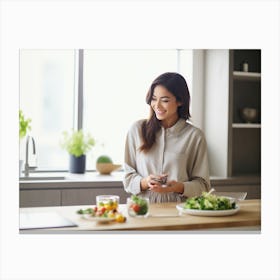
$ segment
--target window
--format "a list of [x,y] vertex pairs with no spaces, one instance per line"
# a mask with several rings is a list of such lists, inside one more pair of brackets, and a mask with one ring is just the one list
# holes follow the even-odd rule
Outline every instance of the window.
[[[75,58],[75,54],[74,50],[20,50],[20,107],[28,118],[32,118],[30,135],[34,137],[36,145],[36,159],[31,158],[31,164],[36,165],[41,169],[66,169],[68,165],[68,159],[64,152],[60,147],[59,143],[62,131],[71,129],[73,125],[74,91],[75,79],[74,80]],[[21,153],[21,158],[24,159],[24,153],[25,143],[21,143],[20,149]]]
[[[149,107],[145,102],[145,96],[152,81],[163,72],[172,71],[178,71],[186,78],[191,93],[192,91],[192,50],[177,50],[83,50],[82,65],[75,64],[77,51],[73,50],[22,50],[20,54],[20,105],[26,115],[32,119],[32,131],[37,145],[38,155],[37,161],[39,169],[59,169],[68,170],[68,154],[60,148],[59,143],[63,131],[76,127],[75,120],[75,108],[81,111],[83,117],[82,128],[94,137],[97,143],[93,149],[87,156],[87,169],[95,169],[96,158],[101,154],[109,154],[115,163],[123,163],[125,137],[128,129],[134,121],[147,117],[149,113]],[[76,89],[82,89],[76,85],[77,69],[83,69],[83,85],[82,90],[83,106],[77,107],[76,101],[78,93]]]

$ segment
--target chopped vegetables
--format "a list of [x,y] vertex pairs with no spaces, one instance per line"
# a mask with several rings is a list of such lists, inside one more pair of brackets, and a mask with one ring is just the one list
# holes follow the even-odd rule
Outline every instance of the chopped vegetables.
[[88,208],[86,209],[79,209],[77,212],[77,214],[92,214],[93,212],[93,208]]
[[132,195],[130,199],[128,199],[128,214],[131,216],[144,216],[148,213],[148,209],[149,205],[148,204],[148,200],[137,196],[136,195]]
[[235,201],[231,201],[231,199],[226,197],[213,195],[206,192],[203,192],[201,196],[192,197],[187,199],[184,206],[185,209],[189,209],[208,210],[222,210],[235,209],[236,205]]
[[109,209],[103,206],[96,206],[92,208],[83,209],[79,209],[77,212],[77,214],[83,215],[87,214],[91,216],[92,217],[106,218],[115,219],[115,221],[120,222],[122,222],[121,223],[126,221],[126,217],[121,214],[117,209]]

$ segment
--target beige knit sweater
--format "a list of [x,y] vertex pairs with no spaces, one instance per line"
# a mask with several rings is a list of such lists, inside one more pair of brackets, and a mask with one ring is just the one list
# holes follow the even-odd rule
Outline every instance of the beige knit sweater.
[[[204,191],[208,191],[210,188],[209,171],[206,140],[202,131],[191,124],[180,118],[176,124],[171,127],[166,129],[162,127],[156,136],[156,142],[152,148],[148,153],[138,151],[142,143],[141,138],[141,125],[144,120],[139,120],[132,125],[127,134],[125,149],[125,175],[123,183],[126,192],[150,198],[151,202],[183,201],[187,197],[199,195]],[[175,180],[184,183],[184,191],[183,196],[177,193],[173,193],[162,194],[148,190],[141,193],[140,184],[141,179],[151,174],[163,174],[168,173],[168,180]]]

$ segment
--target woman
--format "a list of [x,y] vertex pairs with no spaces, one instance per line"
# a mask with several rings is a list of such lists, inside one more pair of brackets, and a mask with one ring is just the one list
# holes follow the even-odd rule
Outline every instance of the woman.
[[[126,192],[149,198],[151,203],[158,202],[182,202],[188,197],[199,195],[204,191],[208,191],[210,187],[207,151],[207,145],[202,131],[186,121],[190,118],[189,108],[190,98],[188,87],[186,81],[180,74],[169,72],[161,75],[154,80],[146,96],[146,102],[150,105],[151,111],[149,119],[135,122],[128,132],[125,147],[125,177],[123,182]],[[164,182],[167,175],[168,177],[167,182]]]

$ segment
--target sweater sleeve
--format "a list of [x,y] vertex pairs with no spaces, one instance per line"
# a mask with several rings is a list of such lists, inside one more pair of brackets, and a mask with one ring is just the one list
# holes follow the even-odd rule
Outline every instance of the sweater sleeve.
[[205,191],[209,191],[211,187],[210,184],[209,173],[209,169],[207,149],[207,144],[204,135],[201,133],[200,137],[197,142],[194,148],[194,154],[192,168],[189,172],[190,172],[190,180],[186,182],[183,182],[184,188],[183,196],[189,197],[202,195],[200,194]]
[[140,182],[142,178],[137,172],[136,169],[136,148],[137,150],[136,144],[135,133],[133,132],[133,128],[128,131],[126,138],[125,147],[124,169],[125,173],[123,183],[125,191],[129,193],[136,194],[141,193]]

